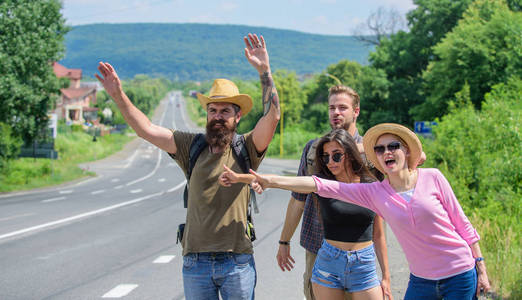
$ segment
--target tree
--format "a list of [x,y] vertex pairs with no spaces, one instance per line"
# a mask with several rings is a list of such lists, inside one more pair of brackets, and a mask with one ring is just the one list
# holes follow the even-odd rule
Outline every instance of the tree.
[[21,137],[27,142],[31,142],[36,138],[46,129],[48,120],[47,114],[59,92],[60,84],[52,69],[52,62],[57,61],[63,56],[64,48],[63,42],[64,36],[68,29],[65,25],[65,21],[60,12],[61,4],[59,0],[26,0],[22,1],[4,0],[0,3],[0,75],[0,121],[14,128],[12,134],[16,137]]
[[504,82],[513,75],[522,76],[522,13],[511,11],[504,0],[477,0],[470,6],[457,26],[438,44],[434,48],[434,53],[438,59],[431,62],[423,76],[425,83],[425,92],[428,97],[427,101],[414,110],[416,116],[421,119],[430,119],[441,116],[447,112],[447,106],[449,101],[455,98],[455,94],[467,83],[470,87],[470,100],[479,109],[486,93],[496,84]]
[[406,30],[406,21],[396,8],[386,8],[381,6],[377,10],[372,12],[365,22],[358,25],[352,35],[358,40],[366,44],[378,46],[383,38],[396,33],[401,30]]
[[371,67],[385,71],[389,84],[389,91],[388,98],[379,100],[385,105],[384,109],[388,111],[387,116],[392,117],[391,121],[407,124],[412,124],[412,117],[407,111],[412,107],[424,102],[425,98],[422,94],[422,73],[430,62],[435,58],[432,48],[455,26],[472,0],[415,0],[416,8],[407,14],[409,32],[401,31],[387,38],[382,39],[380,44],[370,56]]

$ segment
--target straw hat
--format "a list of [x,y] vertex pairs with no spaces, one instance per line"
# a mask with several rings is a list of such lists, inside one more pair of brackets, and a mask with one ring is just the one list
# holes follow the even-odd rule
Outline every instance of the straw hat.
[[230,103],[235,104],[239,106],[243,117],[252,109],[253,104],[252,100],[250,96],[245,94],[239,94],[239,91],[237,87],[232,81],[225,79],[216,79],[213,84],[209,92],[209,96],[208,97],[200,93],[196,94],[198,99],[203,108],[206,109],[209,103]]
[[408,159],[408,167],[412,169],[416,168],[421,157],[422,151],[422,145],[416,134],[410,130],[408,128],[398,124],[388,123],[383,123],[370,128],[365,134],[363,138],[363,143],[365,154],[366,156],[381,173],[385,174],[383,169],[377,159],[374,149],[373,149],[379,137],[385,134],[393,134],[400,137],[406,144],[410,152],[410,155]]

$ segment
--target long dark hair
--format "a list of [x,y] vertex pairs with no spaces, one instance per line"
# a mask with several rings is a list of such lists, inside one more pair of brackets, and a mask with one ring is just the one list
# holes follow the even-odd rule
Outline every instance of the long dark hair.
[[346,172],[350,168],[353,175],[360,177],[360,182],[369,182],[377,180],[369,170],[364,162],[352,136],[344,129],[334,129],[320,139],[316,147],[315,168],[315,172],[318,177],[335,180],[335,176],[330,171],[321,158],[324,154],[324,145],[329,142],[337,142],[344,150],[344,160]]

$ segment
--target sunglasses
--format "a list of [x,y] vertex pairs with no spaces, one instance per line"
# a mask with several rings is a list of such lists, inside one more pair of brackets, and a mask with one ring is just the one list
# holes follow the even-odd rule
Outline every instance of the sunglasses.
[[390,152],[393,152],[400,148],[401,144],[401,143],[397,141],[393,141],[395,142],[392,142],[387,145],[382,145],[374,146],[374,152],[378,155],[383,155],[387,148]]
[[341,159],[344,155],[344,153],[337,152],[333,154],[332,155],[324,154],[321,158],[324,164],[326,165],[330,162],[329,161],[331,155],[333,161],[337,163],[341,161]]

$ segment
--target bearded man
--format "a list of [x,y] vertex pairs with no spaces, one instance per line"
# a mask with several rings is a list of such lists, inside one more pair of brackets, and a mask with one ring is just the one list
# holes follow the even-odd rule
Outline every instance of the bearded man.
[[[198,94],[198,99],[207,113],[207,121],[205,139],[208,145],[199,155],[192,171],[188,191],[187,219],[182,240],[183,252],[183,275],[185,299],[219,299],[219,293],[223,299],[254,299],[254,288],[256,284],[256,271],[253,256],[253,249],[247,228],[247,208],[250,195],[250,190],[247,185],[237,184],[230,188],[224,188],[219,185],[218,178],[224,169],[224,165],[239,173],[243,173],[231,146],[239,120],[250,111],[253,105],[251,96],[239,93],[237,86],[231,81],[226,79],[215,79],[208,96]],[[190,146],[197,134],[170,130],[154,124],[140,111],[131,102],[122,90],[121,84],[116,73],[109,63],[100,63],[98,68],[103,77],[95,75],[116,103],[126,121],[141,137],[165,151],[175,160],[186,174],[189,168],[189,160]],[[245,55],[250,64],[258,71],[262,83],[264,113],[253,130],[243,135],[251,169],[257,169],[263,158],[274,133],[280,117],[279,101],[271,73],[268,54],[264,39],[255,35],[249,34],[244,39],[246,45]]]

